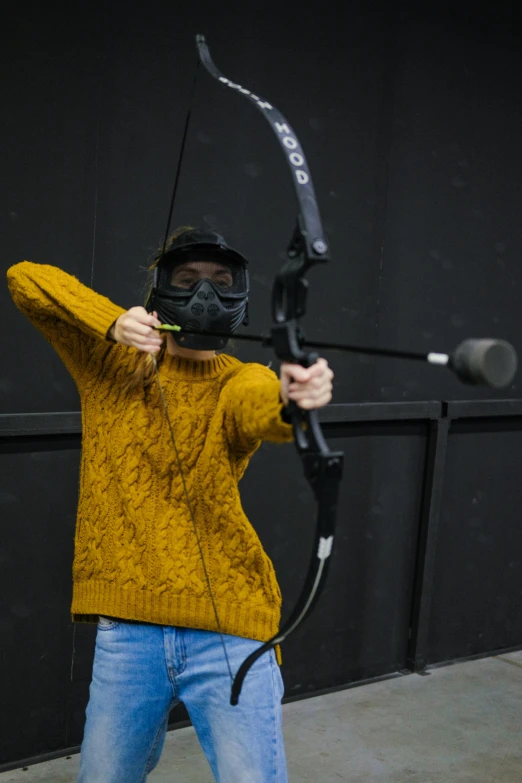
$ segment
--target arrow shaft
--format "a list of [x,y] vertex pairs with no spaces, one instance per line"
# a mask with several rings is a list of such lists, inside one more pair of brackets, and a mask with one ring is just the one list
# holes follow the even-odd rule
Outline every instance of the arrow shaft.
[[[432,364],[447,365],[449,358],[447,354],[433,352],[425,353],[399,350],[329,342],[316,341],[305,339],[301,343],[302,347],[313,348],[377,356],[415,360],[428,362]],[[196,333],[206,336],[214,336],[260,343],[267,348],[273,345],[272,337],[268,335],[236,334],[228,334],[223,332],[207,331],[200,331]],[[179,334],[195,334],[191,330],[175,329]],[[158,331],[167,331],[159,327]]]

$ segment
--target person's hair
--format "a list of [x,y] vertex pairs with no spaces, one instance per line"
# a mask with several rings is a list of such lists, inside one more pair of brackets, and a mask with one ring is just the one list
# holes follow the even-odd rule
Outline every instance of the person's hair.
[[[154,379],[154,367],[153,356],[147,352],[143,351],[137,351],[131,370],[123,382],[123,391],[127,392],[138,388],[145,389],[151,384]],[[154,280],[154,270],[161,259],[163,252],[163,242],[154,255],[154,259],[151,265],[147,267],[148,274],[144,294],[144,306],[145,306],[152,291]],[[195,229],[191,226],[182,226],[173,231],[168,238],[165,244],[165,253],[169,251],[174,241],[187,232]],[[167,342],[165,338],[159,351],[155,356],[157,364],[161,361],[166,350]]]

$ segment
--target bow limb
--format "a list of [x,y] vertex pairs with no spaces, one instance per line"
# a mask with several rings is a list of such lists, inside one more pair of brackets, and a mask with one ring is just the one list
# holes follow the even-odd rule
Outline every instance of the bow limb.
[[223,85],[241,94],[251,101],[261,112],[272,128],[284,154],[290,168],[296,196],[299,206],[299,223],[287,249],[291,257],[296,257],[303,249],[307,267],[318,262],[325,262],[329,260],[329,248],[325,238],[310,171],[302,148],[297,136],[286,119],[271,103],[237,83],[231,81],[218,70],[212,59],[204,37],[198,34],[196,41],[200,60],[207,72]]
[[[317,515],[314,547],[304,586],[293,610],[287,621],[277,634],[247,657],[238,670],[232,684],[231,705],[237,704],[243,683],[247,673],[256,660],[275,646],[282,643],[301,623],[312,610],[317,602],[326,580],[333,543],[337,510],[337,502],[338,488],[342,473],[343,453],[330,451],[322,434],[316,410],[303,415],[297,411],[292,413],[294,432],[297,447],[304,465],[305,475],[313,489],[317,504]],[[301,420],[307,424],[305,431],[301,425]]]
[[[200,60],[209,74],[222,84],[248,98],[261,112],[272,128],[287,160],[291,174],[298,205],[296,225],[287,249],[288,260],[275,278],[272,291],[272,312],[274,324],[271,330],[272,344],[279,359],[309,366],[317,360],[317,355],[302,350],[304,336],[299,325],[299,319],[305,315],[308,283],[304,275],[311,266],[331,260],[317,204],[313,183],[305,155],[297,136],[286,119],[271,103],[224,76],[215,66],[203,36],[197,36],[196,41]],[[292,422],[296,447],[303,464],[305,475],[314,493],[317,503],[317,517],[314,549],[303,589],[288,620],[274,637],[262,645],[241,664],[232,684],[231,704],[237,704],[244,679],[250,668],[262,655],[287,638],[309,614],[319,597],[325,582],[332,548],[336,517],[338,490],[342,474],[343,453],[330,451],[319,422],[317,411],[304,411],[292,402],[287,408]]]

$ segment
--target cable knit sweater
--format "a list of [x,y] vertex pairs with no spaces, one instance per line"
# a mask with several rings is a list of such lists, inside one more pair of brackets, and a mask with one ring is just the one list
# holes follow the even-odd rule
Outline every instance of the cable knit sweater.
[[[82,407],[82,453],[73,573],[72,618],[76,621],[96,621],[98,614],[154,623],[217,630],[216,620],[157,384],[123,393],[122,382],[134,368],[139,351],[110,341],[107,332],[124,310],[54,266],[22,262],[8,269],[8,283],[14,302],[55,348],[77,385]],[[291,427],[282,421],[279,380],[272,371],[258,364],[245,364],[225,354],[208,361],[192,361],[165,354],[159,369],[188,491],[209,575],[222,632],[265,641],[278,631],[281,597],[272,564],[241,507],[238,485],[250,458],[263,440],[279,442],[292,440]]]

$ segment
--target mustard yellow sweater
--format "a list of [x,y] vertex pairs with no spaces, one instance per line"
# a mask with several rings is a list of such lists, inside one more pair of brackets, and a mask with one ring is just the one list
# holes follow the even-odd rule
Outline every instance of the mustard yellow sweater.
[[[107,331],[124,310],[54,266],[22,262],[8,269],[8,283],[14,302],[54,347],[76,383],[81,401],[83,442],[73,572],[72,618],[76,621],[95,621],[99,614],[146,622],[216,630],[216,621],[157,383],[124,394],[121,383],[135,367],[138,351],[107,340]],[[278,631],[281,597],[273,567],[242,508],[238,485],[250,458],[263,440],[279,442],[292,440],[291,428],[281,418],[280,386],[276,374],[259,364],[245,364],[223,353],[210,361],[192,361],[165,354],[159,370],[218,612],[222,632],[265,641]]]

